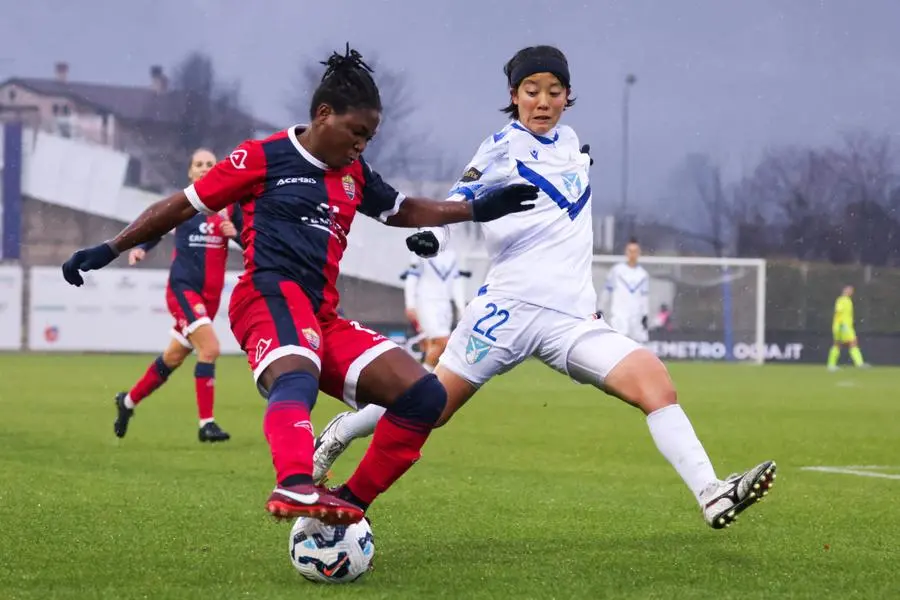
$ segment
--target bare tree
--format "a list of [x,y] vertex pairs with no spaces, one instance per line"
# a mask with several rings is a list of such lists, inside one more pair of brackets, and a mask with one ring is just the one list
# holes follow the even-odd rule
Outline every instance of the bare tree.
[[[868,264],[883,264],[895,257],[900,258],[900,236],[896,213],[897,168],[889,139],[862,133],[846,137],[842,145],[835,148],[815,149],[790,147],[769,150],[754,171],[739,184],[737,195],[750,210],[744,213],[741,222],[741,253],[788,250],[791,256],[804,260],[828,260],[834,262],[862,262]],[[764,232],[774,233],[775,243],[754,245],[748,235],[761,237]]]
[[665,203],[679,207],[677,213],[684,222],[680,224],[692,231],[697,238],[709,244],[716,256],[723,256],[731,243],[737,209],[732,191],[726,188],[722,179],[721,168],[706,154],[689,154],[684,160],[672,179],[673,190],[678,200],[668,199]]
[[173,145],[162,149],[164,158],[161,164],[166,180],[172,185],[179,185],[183,183],[191,153],[198,147],[207,147],[220,156],[228,152],[240,142],[253,136],[255,129],[255,120],[241,108],[239,84],[232,82],[226,82],[217,78],[211,57],[201,52],[192,52],[183,59],[174,70],[171,90],[167,99],[177,130]]

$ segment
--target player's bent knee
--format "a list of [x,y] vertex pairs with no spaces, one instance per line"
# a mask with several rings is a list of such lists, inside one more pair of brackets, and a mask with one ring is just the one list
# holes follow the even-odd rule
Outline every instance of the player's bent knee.
[[181,366],[189,355],[191,350],[182,346],[179,342],[175,342],[167,347],[162,355],[163,362],[171,371]]
[[418,380],[402,394],[396,400],[388,409],[388,417],[401,422],[404,426],[412,428],[424,427],[429,429],[437,423],[447,403],[447,392],[436,376],[432,374],[428,374]]
[[214,362],[220,356],[220,344],[214,330],[211,325],[203,325],[187,337],[193,346],[201,362]]
[[319,367],[310,359],[304,356],[296,355],[289,355],[278,358],[266,367],[257,380],[257,389],[264,398],[270,398],[274,383],[283,375],[294,373],[306,373],[311,375],[314,380],[318,381],[319,371]]
[[205,344],[201,347],[196,347],[198,358],[201,362],[206,362],[211,363],[216,361],[220,355],[220,347],[217,339]]
[[648,350],[641,348],[628,355],[611,371],[606,381],[608,392],[641,409],[644,413],[648,414],[665,407],[677,403],[677,392],[665,366],[657,356]]

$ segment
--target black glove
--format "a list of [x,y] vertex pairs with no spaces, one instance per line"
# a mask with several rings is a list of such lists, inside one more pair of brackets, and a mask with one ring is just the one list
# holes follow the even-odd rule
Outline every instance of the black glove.
[[648,318],[645,314],[645,316],[643,316],[641,321],[642,327],[646,330],[648,330]]
[[538,193],[538,188],[534,186],[525,184],[515,184],[494,190],[472,201],[473,222],[488,222],[512,213],[525,211],[534,208]]
[[83,285],[84,281],[79,271],[87,271],[96,270],[104,267],[114,260],[119,254],[110,243],[104,243],[93,247],[76,251],[62,266],[63,275],[66,281],[72,285],[77,286]]
[[409,250],[419,256],[425,258],[431,258],[437,255],[439,251],[439,241],[433,232],[429,231],[421,231],[411,235],[406,238],[406,244]]
[[[586,144],[581,147],[580,152],[586,154],[590,155],[590,145]],[[591,166],[595,163],[594,162],[593,158],[590,158],[590,164]]]

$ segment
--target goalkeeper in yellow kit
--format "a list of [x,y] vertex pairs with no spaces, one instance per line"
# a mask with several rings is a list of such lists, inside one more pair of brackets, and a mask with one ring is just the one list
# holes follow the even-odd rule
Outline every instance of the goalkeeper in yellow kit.
[[833,345],[829,353],[827,365],[829,370],[836,370],[841,351],[842,344],[848,346],[849,354],[855,366],[860,367],[868,366],[864,363],[862,354],[859,348],[854,326],[853,305],[852,298],[854,291],[853,286],[846,286],[836,301],[832,327],[833,333]]

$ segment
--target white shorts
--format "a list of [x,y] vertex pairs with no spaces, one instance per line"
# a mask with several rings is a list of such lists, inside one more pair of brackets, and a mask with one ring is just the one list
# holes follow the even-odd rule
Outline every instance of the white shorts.
[[602,319],[580,318],[517,300],[503,299],[487,294],[474,298],[466,308],[458,325],[451,335],[448,346],[438,363],[478,388],[496,375],[507,372],[530,356],[534,356],[552,368],[569,376],[568,355],[578,340],[589,333],[598,332],[604,334],[598,341],[595,370],[602,380],[624,357],[640,347],[636,342],[616,332]]
[[420,302],[417,308],[418,319],[421,330],[426,339],[446,338],[450,335],[452,326],[452,307],[450,301],[446,300],[429,300],[425,299]]
[[610,324],[613,329],[639,343],[643,344],[648,341],[648,332],[643,326],[641,317],[632,317],[628,316],[620,317],[613,315],[610,320]]

